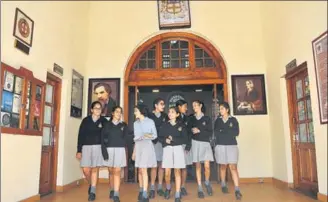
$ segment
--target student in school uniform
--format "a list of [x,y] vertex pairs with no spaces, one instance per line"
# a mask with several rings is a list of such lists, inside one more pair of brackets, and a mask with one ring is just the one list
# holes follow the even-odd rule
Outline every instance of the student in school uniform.
[[142,202],[148,202],[149,200],[147,192],[148,188],[148,175],[147,168],[157,168],[157,162],[156,158],[155,149],[152,140],[157,139],[157,132],[154,121],[146,116],[149,114],[148,109],[145,105],[141,104],[134,107],[134,114],[137,120],[134,123],[134,135],[135,147],[133,155],[135,159],[135,167],[138,168],[139,176],[139,184],[140,188],[139,191],[138,200]]
[[241,199],[242,195],[239,188],[239,176],[237,168],[238,158],[239,152],[236,138],[239,134],[239,124],[236,118],[230,115],[230,105],[226,102],[222,102],[219,106],[221,117],[218,117],[215,122],[214,133],[215,131],[216,140],[215,155],[216,161],[220,166],[221,188],[223,193],[228,193],[228,189],[225,182],[226,176],[226,170],[228,165],[230,169],[235,187],[235,196],[237,200]]
[[[188,107],[187,102],[184,100],[178,100],[176,103],[176,107],[178,108],[180,115],[181,122],[184,123],[186,128],[188,128],[188,124],[189,118],[186,114]],[[184,154],[186,166],[188,165],[192,165],[193,164],[192,153],[190,150],[191,148],[191,137],[192,133],[188,130],[187,135],[187,140],[186,144],[183,145],[184,150]],[[181,180],[181,195],[184,196],[188,195],[185,185],[187,177],[187,169],[185,168],[183,168],[181,172],[182,173]]]
[[112,198],[114,202],[120,202],[119,196],[119,192],[121,175],[121,168],[126,167],[126,153],[125,149],[126,143],[126,139],[128,135],[128,127],[126,123],[121,121],[122,113],[122,108],[119,106],[115,106],[112,110],[112,116],[111,120],[107,122],[104,126],[101,134],[102,136],[101,141],[102,139],[102,153],[104,160],[103,165],[109,168],[110,174],[113,179],[114,193]]
[[[108,173],[109,183],[108,181],[109,189],[109,198],[112,199],[113,199],[114,195],[114,176],[112,174],[112,169],[108,167]],[[111,121],[112,117],[112,114],[110,113],[107,119],[109,121]]]
[[96,186],[97,184],[99,167],[101,167],[103,163],[103,159],[101,149],[101,132],[103,128],[107,121],[107,119],[101,116],[102,104],[98,101],[96,101],[91,104],[91,114],[83,119],[80,125],[78,137],[77,150],[76,158],[80,161],[80,165],[82,168],[85,177],[89,184],[88,195],[88,200],[93,202],[96,198]]
[[[164,171],[162,167],[163,151],[163,147],[161,142],[160,142],[157,137],[153,142],[154,144],[157,162],[158,162],[158,168],[152,168],[151,171],[151,183],[150,187],[149,198],[151,199],[155,197],[155,182],[157,175],[157,169],[158,171],[158,181],[157,194],[161,196],[164,194],[162,186],[164,174]],[[154,100],[153,105],[154,110],[149,114],[149,118],[153,120],[155,124],[157,130],[157,134],[159,134],[160,128],[162,124],[168,121],[168,118],[166,113],[164,113],[165,104],[163,99],[162,98],[158,98]]]
[[213,152],[210,143],[210,138],[212,135],[213,130],[212,127],[212,122],[210,117],[204,115],[205,111],[205,107],[203,102],[197,100],[192,103],[193,104],[194,116],[190,117],[189,123],[189,127],[192,133],[192,155],[193,161],[196,165],[196,175],[198,186],[198,197],[203,198],[205,197],[202,186],[201,177],[201,163],[204,163],[205,173],[205,184],[206,190],[209,196],[212,196],[213,193],[211,185],[209,180],[210,176],[210,162],[214,160],[213,156]]
[[169,110],[169,121],[162,124],[159,136],[159,139],[162,143],[164,148],[163,151],[163,160],[162,165],[165,170],[165,176],[166,190],[164,194],[164,199],[169,199],[171,191],[171,169],[174,169],[176,190],[175,195],[175,202],[181,202],[181,197],[180,193],[181,189],[181,169],[184,169],[186,166],[185,162],[180,159],[184,159],[184,149],[183,145],[187,143],[187,132],[184,123],[178,120],[179,114],[177,107],[171,107]]

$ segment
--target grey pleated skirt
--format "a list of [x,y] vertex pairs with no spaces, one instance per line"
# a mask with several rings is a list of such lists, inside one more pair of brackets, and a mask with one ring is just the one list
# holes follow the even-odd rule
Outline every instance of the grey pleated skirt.
[[237,145],[217,145],[215,148],[215,155],[216,163],[219,164],[237,164],[238,162],[239,154],[239,150]]
[[182,145],[177,145],[179,146],[166,146],[163,150],[163,155],[162,168],[177,168],[181,169],[186,167],[186,165],[184,159],[184,149]]
[[185,162],[186,165],[192,165],[193,164],[192,151],[191,149],[189,152],[186,152],[185,149],[186,145],[183,145],[184,152]]
[[191,149],[193,161],[195,163],[199,163],[199,162],[203,163],[205,161],[214,161],[213,154],[213,152],[211,146],[209,142],[204,142],[200,141],[192,140],[192,147]]
[[125,148],[121,147],[115,147],[117,148],[110,147],[112,148],[107,148],[108,156],[109,157],[108,160],[104,160],[103,165],[104,166],[108,167],[112,167],[117,168],[126,167],[126,153]]
[[154,145],[156,155],[156,159],[159,163],[160,162],[163,160],[163,147],[161,143],[159,142],[158,142],[155,144]]
[[85,145],[83,146],[82,147],[82,157],[80,162],[80,166],[83,167],[101,167],[103,164],[103,158],[101,149],[101,145]]
[[135,153],[136,151],[135,160],[135,167],[140,168],[152,168],[157,167],[157,163],[156,156],[155,152],[154,145],[151,140],[141,140],[143,141],[139,141],[135,142]]

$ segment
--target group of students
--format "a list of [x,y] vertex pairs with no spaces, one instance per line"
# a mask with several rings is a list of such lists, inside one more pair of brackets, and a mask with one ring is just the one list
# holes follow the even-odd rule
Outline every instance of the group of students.
[[[134,112],[136,120],[133,124],[135,145],[132,157],[138,170],[139,187],[138,202],[146,202],[155,197],[155,181],[158,177],[157,194],[168,200],[171,196],[171,170],[174,169],[175,183],[175,202],[180,202],[182,197],[188,195],[185,185],[187,174],[186,166],[195,164],[198,189],[198,198],[205,198],[201,176],[201,164],[204,163],[206,192],[210,196],[214,194],[210,182],[210,163],[216,159],[216,163],[220,165],[221,188],[223,193],[228,193],[228,189],[225,181],[227,165],[230,169],[235,187],[235,199],[241,199],[242,195],[239,188],[239,178],[237,169],[238,157],[238,150],[236,138],[239,134],[239,125],[237,119],[231,116],[229,104],[225,102],[220,104],[220,115],[215,122],[214,131],[216,139],[215,156],[213,153],[210,141],[213,131],[211,118],[205,115],[205,104],[198,100],[192,102],[194,115],[186,116],[188,106],[186,101],[182,100],[177,101],[176,106],[169,108],[168,114],[164,113],[165,104],[163,99],[159,98],[153,102],[153,111],[149,113],[148,106],[141,104],[135,105]],[[108,167],[110,175],[110,192],[109,197],[115,202],[119,202],[119,192],[121,168],[126,167],[126,156],[125,149],[128,132],[128,125],[122,121],[122,108],[117,106],[112,109],[112,116],[109,121],[101,115],[101,103],[96,101],[91,104],[91,115],[83,119],[80,127],[78,140],[77,157],[81,162],[84,174],[89,183],[89,202],[96,199],[96,186],[98,175],[98,168],[104,166]],[[150,188],[148,193],[148,171],[149,167],[151,171]],[[162,184],[165,177],[165,192]]]

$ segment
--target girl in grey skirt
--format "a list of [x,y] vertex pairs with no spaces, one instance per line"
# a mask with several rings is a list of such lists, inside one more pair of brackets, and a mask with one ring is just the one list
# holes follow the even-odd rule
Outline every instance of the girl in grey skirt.
[[147,168],[153,168],[157,167],[157,163],[155,151],[152,141],[157,138],[157,132],[154,121],[147,117],[148,113],[148,109],[145,105],[141,104],[134,107],[134,114],[137,120],[134,123],[134,134],[135,148],[133,156],[135,156],[135,167],[138,168],[139,176],[139,184],[140,188],[139,193],[138,200],[144,202],[148,202],[149,200],[147,192],[148,188],[148,175]]
[[[151,199],[155,197],[155,182],[157,175],[157,170],[158,172],[158,182],[157,191],[158,195],[163,196],[164,193],[162,188],[162,184],[164,175],[164,171],[162,167],[163,151],[163,147],[161,142],[159,142],[157,138],[153,141],[154,144],[157,162],[158,162],[158,168],[152,168],[151,171],[151,183],[150,187],[149,198]],[[162,98],[158,98],[154,100],[153,105],[154,109],[152,113],[149,114],[149,118],[153,120],[155,124],[157,130],[157,134],[159,134],[160,128],[162,124],[168,121],[168,118],[166,113],[164,113],[165,104],[163,99]]]
[[174,169],[176,190],[175,197],[175,202],[180,202],[181,200],[180,192],[181,186],[181,169],[186,167],[185,161],[183,161],[184,157],[184,150],[183,146],[187,141],[187,132],[185,126],[182,122],[177,120],[179,113],[177,108],[171,107],[169,110],[169,122],[164,123],[161,128],[159,136],[159,139],[163,145],[164,149],[163,150],[163,160],[162,165],[165,170],[165,174],[166,190],[164,194],[165,199],[169,199],[171,190],[171,169]]
[[215,122],[214,132],[215,131],[216,140],[215,155],[216,161],[220,166],[221,187],[223,193],[228,193],[228,189],[225,182],[227,165],[229,165],[235,187],[235,195],[237,200],[241,199],[242,195],[239,188],[239,177],[237,168],[238,158],[238,150],[236,137],[239,135],[239,123],[235,117],[230,116],[230,108],[228,103],[225,102],[220,104],[220,110],[221,118],[219,116]]
[[128,129],[127,124],[121,121],[122,113],[122,107],[117,106],[112,109],[112,117],[111,121],[110,121],[105,124],[101,134],[102,134],[102,152],[104,159],[104,166],[109,168],[110,175],[113,179],[114,192],[112,198],[114,202],[120,202],[119,196],[119,192],[121,175],[121,168],[126,166],[126,153],[125,149],[126,143],[126,139],[128,135]]
[[82,121],[79,129],[77,151],[76,158],[79,160],[85,177],[89,184],[89,188],[88,193],[89,194],[88,201],[94,201],[96,197],[96,187],[98,176],[98,168],[103,165],[103,158],[101,152],[101,132],[104,125],[108,122],[106,118],[100,116],[102,107],[101,103],[98,101],[96,101],[91,104],[91,115],[86,117]]
[[[189,118],[186,114],[186,113],[188,109],[188,105],[186,101],[184,100],[178,100],[176,103],[176,107],[178,108],[180,115],[180,122],[181,120],[183,124],[184,122],[186,129],[188,126]],[[190,150],[191,148],[191,136],[192,134],[189,130],[187,133],[187,140],[186,144],[183,145],[184,149],[184,154],[186,166],[191,165],[193,164],[192,153]],[[187,177],[187,169],[185,168],[183,168],[181,174],[182,174],[181,179],[181,194],[182,196],[186,196],[188,194],[186,189],[185,186],[186,181]]]
[[193,162],[196,163],[196,175],[198,186],[198,197],[203,198],[205,197],[202,186],[201,179],[201,163],[204,163],[205,173],[205,185],[208,195],[212,196],[212,188],[209,180],[210,176],[210,162],[214,160],[213,156],[213,152],[210,143],[210,138],[212,135],[213,130],[212,127],[212,122],[210,117],[204,115],[205,111],[205,106],[201,101],[197,100],[193,102],[194,117],[193,115],[189,121],[189,128],[191,129],[192,137],[192,152]]

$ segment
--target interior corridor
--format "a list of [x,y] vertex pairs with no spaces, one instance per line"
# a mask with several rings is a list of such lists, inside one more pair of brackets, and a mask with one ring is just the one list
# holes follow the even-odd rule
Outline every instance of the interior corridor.
[[[270,183],[265,183],[263,184],[242,184],[241,189],[243,196],[242,202],[313,202],[317,201],[298,193],[291,190],[284,189],[280,189],[275,187]],[[220,184],[213,184],[214,195],[211,198],[205,195],[205,199],[198,199],[195,191],[191,193],[192,190],[197,190],[196,183],[187,183],[187,190],[189,191],[189,195],[181,200],[184,202],[195,202],[199,201],[210,202],[231,202],[236,201],[233,192],[233,187],[229,186],[230,193],[226,195],[221,194]],[[57,193],[52,195],[46,196],[42,198],[41,202],[78,202],[87,200],[87,185],[84,184],[76,188],[70,189],[69,191],[62,193]],[[120,191],[120,200],[123,202],[133,202],[137,201],[138,185],[136,184],[123,184]],[[108,197],[108,186],[105,182],[98,185],[97,190],[96,201],[101,202],[110,201]],[[150,202],[159,202],[174,201],[173,195],[174,193],[172,191],[170,200],[166,200],[162,197],[155,196],[157,197]]]

